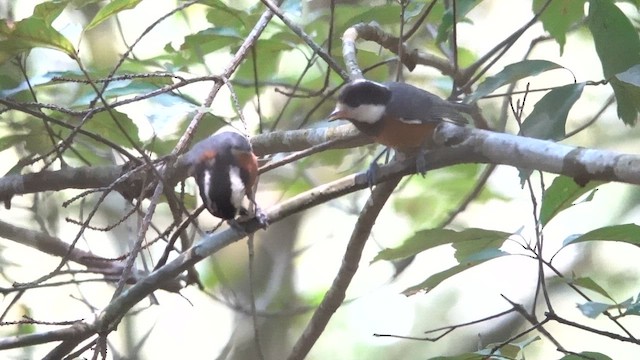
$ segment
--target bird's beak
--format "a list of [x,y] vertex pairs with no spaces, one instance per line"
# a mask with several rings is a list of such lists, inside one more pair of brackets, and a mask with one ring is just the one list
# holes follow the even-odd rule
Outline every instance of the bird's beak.
[[340,119],[346,119],[346,114],[344,110],[341,110],[336,108],[328,117],[329,122],[330,121],[334,121]]

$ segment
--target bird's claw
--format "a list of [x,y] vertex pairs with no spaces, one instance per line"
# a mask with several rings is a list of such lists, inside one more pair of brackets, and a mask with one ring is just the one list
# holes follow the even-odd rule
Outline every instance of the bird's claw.
[[370,165],[366,173],[366,177],[368,186],[371,190],[375,184],[375,180],[376,180],[379,168],[379,165],[375,161],[370,164]]
[[256,206],[255,211],[255,217],[259,224],[260,228],[265,229],[267,228],[269,224],[269,220],[267,215],[260,208]]
[[425,158],[426,152],[427,151],[422,150],[417,154],[416,159],[416,172],[420,174],[423,177],[425,177],[427,170],[427,162]]
[[[258,223],[259,227],[262,229],[266,229],[269,224],[269,220],[267,215],[261,209],[258,205],[254,203],[254,210],[253,215]],[[236,220],[234,219],[236,229],[241,226],[240,223],[245,223],[251,220],[251,214],[249,210],[243,207],[240,211],[240,215]],[[232,224],[230,220],[229,223],[234,228],[233,222]]]

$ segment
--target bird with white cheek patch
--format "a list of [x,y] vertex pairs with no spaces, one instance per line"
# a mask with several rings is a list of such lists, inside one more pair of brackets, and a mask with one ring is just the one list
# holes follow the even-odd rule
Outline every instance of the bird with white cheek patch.
[[[358,79],[345,85],[340,94],[334,110],[329,116],[329,120],[346,119],[362,132],[371,137],[376,142],[394,149],[406,154],[414,155],[424,151],[431,146],[434,131],[439,122],[448,121],[464,126],[468,121],[458,111],[469,112],[469,105],[455,103],[444,100],[434,94],[405,83],[393,82],[380,83],[364,79]],[[426,171],[423,156],[417,156],[417,169],[421,174]],[[368,176],[372,177],[376,165],[374,160]],[[374,180],[370,178],[370,184]]]
[[247,138],[239,133],[229,131],[215,134],[197,143],[185,154],[186,160],[190,167],[190,174],[194,176],[203,202],[208,211],[215,216],[228,221],[233,224],[237,215],[248,215],[249,211],[242,205],[245,195],[254,206],[256,217],[262,227],[266,227],[267,219],[256,203],[253,188],[258,178],[258,168],[257,159]]

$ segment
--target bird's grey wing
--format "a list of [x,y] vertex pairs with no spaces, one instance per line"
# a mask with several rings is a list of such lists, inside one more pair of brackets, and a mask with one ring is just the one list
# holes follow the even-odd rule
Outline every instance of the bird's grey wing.
[[[392,90],[392,98],[387,105],[387,113],[399,117],[404,121],[410,123],[418,123],[440,121],[448,121],[456,123],[465,124],[468,122],[460,113],[457,109],[462,106],[468,105],[453,103],[442,99],[436,95],[412,86],[408,86],[395,82],[389,82],[384,84]],[[401,93],[401,97],[396,95]]]

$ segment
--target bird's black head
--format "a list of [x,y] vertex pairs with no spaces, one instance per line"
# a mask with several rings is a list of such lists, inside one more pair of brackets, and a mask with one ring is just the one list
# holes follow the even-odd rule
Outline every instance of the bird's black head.
[[351,121],[356,127],[368,124],[375,124],[379,122],[386,111],[386,107],[392,96],[391,90],[386,86],[382,84],[367,80],[362,79],[353,81],[344,87],[339,96],[334,111],[328,116],[329,120],[345,119]]
[[338,98],[338,101],[352,108],[356,108],[362,105],[386,105],[391,98],[391,90],[386,86],[382,84],[368,80],[362,80],[354,81],[346,85],[342,90]]

